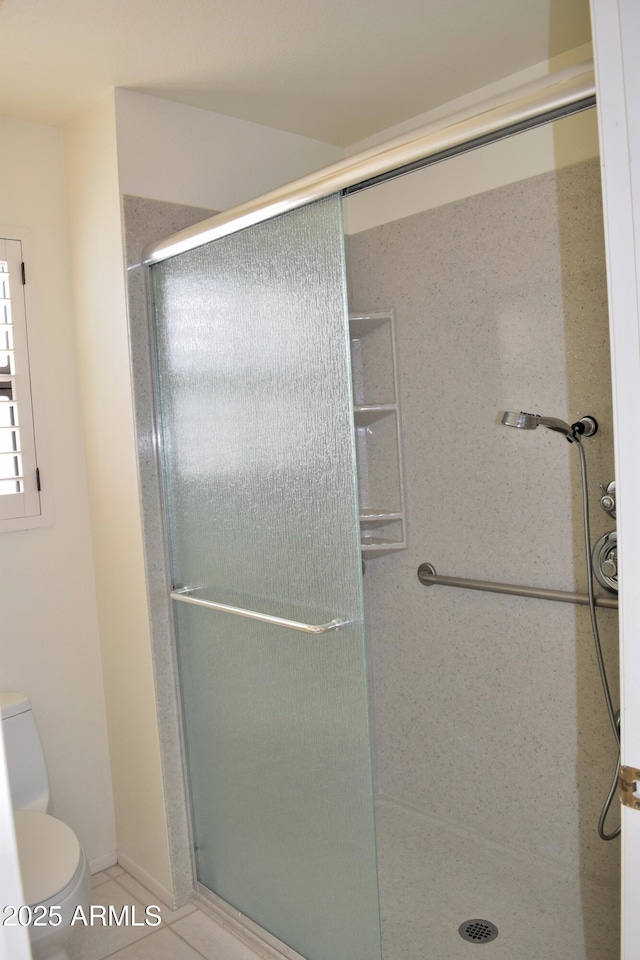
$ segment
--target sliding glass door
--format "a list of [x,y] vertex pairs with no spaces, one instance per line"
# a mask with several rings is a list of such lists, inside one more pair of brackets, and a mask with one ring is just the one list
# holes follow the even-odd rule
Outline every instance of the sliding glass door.
[[162,456],[174,594],[174,606],[197,871],[202,884],[310,960],[373,960],[381,956],[363,624],[361,572],[341,208],[340,197],[334,196],[152,266]]

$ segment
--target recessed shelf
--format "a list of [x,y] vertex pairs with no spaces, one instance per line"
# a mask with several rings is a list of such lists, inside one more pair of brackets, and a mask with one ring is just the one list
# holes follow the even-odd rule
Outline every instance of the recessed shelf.
[[362,551],[368,554],[380,554],[406,548],[403,483],[400,450],[400,417],[398,403],[394,332],[392,311],[366,314],[351,314],[349,318],[354,400],[354,413]]
[[395,404],[397,400],[395,369],[395,355],[391,312],[382,313],[349,315],[354,402],[356,406]]
[[353,340],[371,332],[371,330],[381,327],[388,323],[389,319],[389,313],[373,313],[369,314],[349,314],[350,335]]
[[402,513],[385,512],[373,510],[364,510],[360,512],[360,520],[361,524],[373,526],[377,524],[384,523],[394,520],[400,520],[404,518]]
[[383,417],[396,414],[398,406],[389,404],[383,405],[363,405],[354,407],[354,414],[356,426],[366,426],[378,420]]
[[407,547],[404,543],[388,539],[380,538],[370,538],[362,541],[361,547],[363,552],[376,551],[383,547],[386,550],[394,549],[393,550],[405,549]]

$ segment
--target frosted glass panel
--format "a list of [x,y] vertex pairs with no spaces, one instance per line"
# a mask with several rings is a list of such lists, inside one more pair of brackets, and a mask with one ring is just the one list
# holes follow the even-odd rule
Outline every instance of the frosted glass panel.
[[178,602],[174,603],[198,876],[200,882],[310,960],[373,960],[381,956],[365,669],[357,497],[340,199],[332,197],[153,267],[161,435],[172,571],[175,585],[199,588],[196,596],[314,625],[337,619],[350,621],[340,632],[314,636]]

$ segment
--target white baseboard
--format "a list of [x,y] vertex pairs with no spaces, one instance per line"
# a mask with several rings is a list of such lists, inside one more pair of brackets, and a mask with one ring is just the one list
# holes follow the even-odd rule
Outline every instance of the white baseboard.
[[117,853],[114,849],[114,851],[99,857],[93,859],[89,861],[90,871],[92,875],[102,871],[117,864]]
[[160,900],[165,905],[171,909],[174,909],[174,903],[173,894],[133,861],[119,851],[116,859],[120,866]]

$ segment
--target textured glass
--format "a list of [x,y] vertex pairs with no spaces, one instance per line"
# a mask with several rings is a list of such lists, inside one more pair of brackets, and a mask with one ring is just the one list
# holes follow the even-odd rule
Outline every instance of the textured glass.
[[175,613],[198,877],[207,887],[310,960],[373,960],[381,956],[366,683],[352,408],[340,199],[332,197],[152,267],[163,458],[173,583],[199,587],[199,597],[315,625],[342,618],[350,624],[338,633],[315,636],[176,602]]

